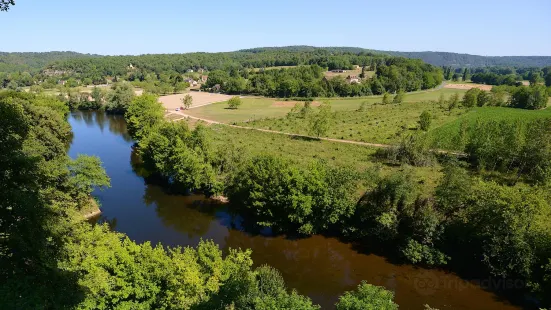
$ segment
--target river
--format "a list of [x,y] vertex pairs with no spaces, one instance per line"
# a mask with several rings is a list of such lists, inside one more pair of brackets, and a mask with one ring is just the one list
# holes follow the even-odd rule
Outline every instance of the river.
[[337,299],[344,291],[354,289],[363,279],[372,284],[384,286],[395,293],[395,301],[400,305],[400,309],[423,309],[424,304],[441,309],[520,309],[485,288],[499,287],[500,283],[491,279],[480,279],[481,285],[463,280],[453,273],[392,263],[383,257],[358,251],[353,245],[332,238],[317,236],[296,240],[260,234],[247,233],[241,226],[239,217],[232,217],[221,204],[198,195],[185,196],[168,194],[159,186],[148,184],[133,168],[136,158],[132,150],[133,140],[127,135],[125,120],[119,116],[112,116],[97,112],[74,112],[68,117],[74,133],[69,155],[74,158],[77,154],[98,155],[111,179],[111,188],[95,192],[102,204],[101,220],[109,223],[113,229],[124,233],[137,242],[160,243],[171,246],[196,246],[201,238],[214,240],[222,249],[233,248],[252,248],[255,265],[268,264],[280,270],[288,286],[310,297],[324,309],[332,309]]

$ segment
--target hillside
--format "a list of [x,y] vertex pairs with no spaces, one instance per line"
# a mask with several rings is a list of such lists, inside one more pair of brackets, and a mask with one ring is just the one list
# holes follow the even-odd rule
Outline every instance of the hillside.
[[286,47],[266,47],[241,50],[241,52],[251,52],[256,53],[268,51],[282,50],[295,52],[304,51],[312,52],[321,49],[332,52],[362,53],[373,54],[387,54],[389,55],[420,59],[427,63],[438,66],[471,67],[503,66],[526,67],[543,67],[551,65],[551,56],[484,56],[445,52],[434,52],[432,51],[414,52],[387,51],[367,49],[356,47],[324,47],[320,48],[311,46],[288,46]]
[[48,64],[52,62],[73,58],[94,57],[98,57],[99,55],[84,54],[70,51],[53,51],[51,52],[15,52],[11,53],[5,52],[0,52],[0,72],[29,71],[37,71],[43,68]]

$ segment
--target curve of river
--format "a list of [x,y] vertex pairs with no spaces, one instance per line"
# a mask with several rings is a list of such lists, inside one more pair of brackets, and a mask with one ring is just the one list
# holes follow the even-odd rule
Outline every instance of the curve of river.
[[230,216],[221,204],[198,195],[183,196],[166,194],[160,186],[147,184],[133,169],[132,164],[136,159],[131,147],[133,142],[126,132],[126,123],[122,117],[106,115],[98,112],[74,112],[68,118],[75,134],[68,154],[73,158],[78,154],[96,155],[100,157],[111,179],[112,187],[106,190],[95,192],[102,204],[101,220],[106,221],[116,230],[125,233],[132,239],[138,242],[148,241],[171,246],[196,246],[200,239],[212,239],[223,248],[252,248],[252,257],[256,265],[268,264],[280,270],[290,288],[296,288],[298,292],[309,296],[324,309],[332,309],[339,295],[345,291],[353,289],[363,280],[376,285],[381,285],[395,292],[395,301],[400,305],[400,309],[423,309],[424,304],[441,309],[520,309],[484,288],[492,284],[486,279],[481,280],[482,286],[463,280],[455,274],[437,270],[417,268],[413,266],[393,264],[383,257],[359,252],[351,245],[332,238],[317,236],[296,240],[248,233],[241,227],[239,218]]

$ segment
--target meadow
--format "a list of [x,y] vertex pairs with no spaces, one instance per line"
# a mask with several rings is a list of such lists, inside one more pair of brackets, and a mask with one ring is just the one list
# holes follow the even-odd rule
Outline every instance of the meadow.
[[374,156],[377,149],[360,145],[342,143],[275,134],[220,125],[211,125],[214,148],[234,149],[241,155],[252,156],[262,154],[269,154],[291,160],[302,165],[306,165],[314,160],[322,160],[335,167],[352,167],[360,173],[378,172],[382,175],[386,175],[409,168],[425,193],[431,193],[442,175],[440,165],[425,167],[416,167],[404,168],[403,166],[386,164],[377,160]]

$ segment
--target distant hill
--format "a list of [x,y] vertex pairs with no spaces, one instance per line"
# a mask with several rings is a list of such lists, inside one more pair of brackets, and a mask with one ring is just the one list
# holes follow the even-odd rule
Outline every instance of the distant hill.
[[505,66],[524,67],[540,67],[551,66],[551,56],[484,56],[444,52],[434,52],[430,51],[422,52],[410,52],[388,51],[376,50],[353,47],[321,47],[321,48],[310,46],[288,46],[284,47],[266,47],[241,50],[243,52],[259,52],[269,50],[304,51],[313,51],[320,49],[336,52],[383,54],[420,59],[427,63],[438,66],[471,67]]
[[38,71],[50,63],[56,61],[74,58],[91,57],[99,57],[99,55],[85,54],[67,51],[54,51],[50,52],[15,52],[11,53],[5,52],[0,52],[0,72],[29,71]]

